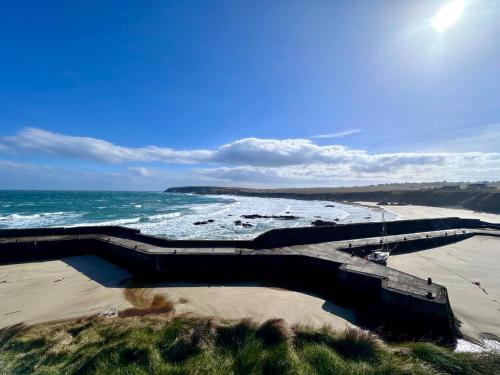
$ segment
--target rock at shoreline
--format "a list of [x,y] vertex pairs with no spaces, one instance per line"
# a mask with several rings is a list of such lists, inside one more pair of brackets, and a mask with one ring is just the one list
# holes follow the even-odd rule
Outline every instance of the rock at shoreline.
[[335,206],[336,205],[327,204],[329,205],[325,205],[325,207],[330,207],[334,208]]
[[255,214],[251,214],[249,215],[241,215],[242,218],[249,219],[258,219],[262,218],[269,219],[267,218],[282,220],[295,220],[299,218],[299,217],[292,215],[263,215]]
[[[316,220],[310,223],[312,224],[310,225],[315,226],[330,226],[339,225],[336,222],[320,220]],[[338,222],[338,219],[334,219],[337,220]]]
[[194,222],[193,225],[205,225],[209,223],[212,223],[216,220],[212,219],[208,219],[210,220],[202,221]]
[[253,227],[253,225],[249,223],[245,223],[240,220],[236,220],[235,222],[234,220],[234,225],[236,226],[249,227]]

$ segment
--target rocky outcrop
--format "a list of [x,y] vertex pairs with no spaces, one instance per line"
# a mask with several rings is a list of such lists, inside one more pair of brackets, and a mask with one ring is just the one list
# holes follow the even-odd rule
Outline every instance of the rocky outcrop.
[[205,225],[211,223],[212,223],[216,220],[212,219],[208,219],[210,220],[202,221],[195,222],[192,224],[197,225]]
[[249,219],[258,219],[263,218],[267,219],[269,218],[281,220],[295,220],[299,218],[299,217],[292,215],[266,215],[253,214],[249,215],[241,215],[242,218]]
[[319,219],[312,222],[311,223],[312,226],[328,226],[337,225],[337,223],[333,221],[329,221],[319,220]]

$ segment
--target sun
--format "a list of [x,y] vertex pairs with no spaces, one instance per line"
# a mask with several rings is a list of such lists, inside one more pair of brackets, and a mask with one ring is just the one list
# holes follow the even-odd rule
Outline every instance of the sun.
[[460,19],[463,13],[466,4],[462,0],[458,0],[449,2],[442,6],[434,17],[431,22],[432,26],[439,32],[443,32],[455,23]]

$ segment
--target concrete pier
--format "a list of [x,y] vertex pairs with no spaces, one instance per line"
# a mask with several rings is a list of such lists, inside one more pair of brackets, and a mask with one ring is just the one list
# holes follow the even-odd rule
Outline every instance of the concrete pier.
[[[369,250],[380,246],[381,223],[368,223],[315,228],[297,228],[272,230],[250,241],[179,241],[141,234],[138,230],[121,227],[104,227],[46,228],[14,230],[0,230],[0,264],[59,258],[76,255],[94,254],[112,261],[136,273],[172,280],[204,280],[208,281],[263,280],[286,282],[295,288],[312,290],[349,306],[355,307],[372,327],[384,326],[385,331],[408,337],[454,338],[454,320],[445,287],[428,281],[366,260],[352,254],[353,250]],[[387,226],[387,244],[403,252],[461,240],[477,234],[499,236],[500,231],[493,225],[476,220],[448,219],[405,220]]]

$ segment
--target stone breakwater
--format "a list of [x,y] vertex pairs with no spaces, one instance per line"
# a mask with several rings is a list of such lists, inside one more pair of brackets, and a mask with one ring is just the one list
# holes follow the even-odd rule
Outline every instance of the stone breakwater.
[[[360,242],[367,241],[366,246],[373,245],[381,228],[382,223],[366,223],[323,227],[277,229],[267,232],[253,240],[221,241],[170,240],[141,234],[138,230],[121,227],[103,227],[46,228],[0,231],[0,264],[59,258],[76,255],[93,254],[107,259],[136,273],[168,280],[201,281],[263,280],[285,282],[295,288],[310,290],[357,309],[362,319],[371,327],[383,327],[388,332],[413,337],[426,337],[453,339],[455,322],[445,287],[366,260],[345,252],[349,242],[356,247],[363,246]],[[448,241],[459,241],[461,236],[470,236],[478,233],[495,235],[497,231],[490,225],[477,220],[464,220],[456,218],[399,221],[387,227],[388,234],[396,241],[403,240],[399,236],[411,233],[406,242],[417,240],[425,242],[444,238]]]

